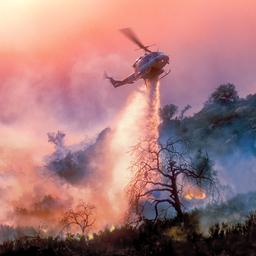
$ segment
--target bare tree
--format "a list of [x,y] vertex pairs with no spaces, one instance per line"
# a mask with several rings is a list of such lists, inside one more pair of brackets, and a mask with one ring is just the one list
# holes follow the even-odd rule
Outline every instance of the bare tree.
[[207,156],[201,158],[197,157],[197,161],[193,162],[190,158],[186,157],[187,153],[185,144],[181,141],[174,142],[169,139],[166,144],[159,144],[157,140],[152,140],[140,143],[134,147],[132,151],[135,156],[135,160],[132,164],[132,169],[134,173],[134,177],[129,185],[130,203],[131,209],[135,210],[137,215],[142,216],[145,205],[149,203],[153,204],[155,211],[155,219],[157,219],[159,215],[159,205],[164,203],[175,209],[178,219],[183,220],[183,209],[182,200],[184,184],[189,183],[199,187],[210,187],[214,181],[214,177],[210,162]]
[[72,227],[73,226],[77,226],[80,230],[82,234],[86,234],[85,233],[88,229],[92,227],[95,222],[95,218],[93,216],[93,212],[95,208],[93,205],[88,204],[84,202],[82,202],[77,205],[75,209],[71,209],[65,212],[63,217],[60,221],[63,227],[63,229]]

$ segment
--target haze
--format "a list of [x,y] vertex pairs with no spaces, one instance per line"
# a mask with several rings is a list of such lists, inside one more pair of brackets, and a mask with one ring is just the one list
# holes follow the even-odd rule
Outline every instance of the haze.
[[49,150],[45,134],[49,131],[60,129],[70,134],[70,142],[77,142],[86,134],[94,134],[106,126],[111,126],[112,121],[123,106],[129,94],[143,82],[138,82],[134,85],[118,89],[112,88],[110,84],[102,78],[105,70],[116,78],[122,78],[133,71],[131,67],[134,61],[142,52],[133,50],[138,48],[117,32],[119,28],[130,26],[134,29],[145,44],[157,44],[152,49],[159,49],[169,54],[171,59],[171,74],[161,82],[161,104],[174,103],[182,107],[187,104],[193,105],[192,111],[198,110],[211,91],[221,83],[233,82],[242,96],[255,91],[255,74],[256,54],[255,49],[256,37],[254,32],[256,27],[255,2],[249,0],[243,1],[239,0],[211,1],[196,0],[188,1],[167,1],[149,2],[144,0],[138,1],[69,0],[56,1],[48,0],[11,0],[0,2],[1,23],[0,28],[0,55],[1,95],[0,132],[2,136],[1,145],[13,147],[30,148],[40,144],[39,150],[42,155]]

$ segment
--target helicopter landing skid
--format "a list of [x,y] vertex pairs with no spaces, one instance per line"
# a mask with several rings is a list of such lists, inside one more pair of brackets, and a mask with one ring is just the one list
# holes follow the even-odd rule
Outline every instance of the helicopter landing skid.
[[159,78],[159,80],[160,80],[167,76],[171,71],[170,68],[164,75]]

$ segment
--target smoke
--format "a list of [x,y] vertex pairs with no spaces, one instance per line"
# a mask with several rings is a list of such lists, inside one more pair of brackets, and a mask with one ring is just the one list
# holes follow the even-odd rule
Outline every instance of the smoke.
[[[10,0],[1,2],[0,12],[4,21],[0,29],[1,79],[0,90],[1,96],[0,131],[1,135],[0,150],[0,201],[2,208],[0,215],[1,223],[13,225],[31,225],[36,226],[45,221],[54,227],[65,210],[74,206],[82,199],[96,204],[98,217],[97,229],[111,223],[115,224],[120,222],[126,209],[126,196],[123,189],[129,181],[131,174],[128,169],[130,158],[130,147],[136,143],[138,138],[142,138],[148,135],[158,138],[158,129],[159,85],[148,86],[148,90],[140,89],[127,97],[134,88],[130,87],[115,90],[102,80],[102,74],[105,69],[124,76],[129,69],[130,61],[124,63],[124,59],[133,60],[131,45],[117,34],[115,29],[129,24],[136,29],[146,42],[154,42],[171,55],[174,62],[174,75],[164,80],[162,97],[165,102],[171,99],[183,104],[187,100],[191,104],[198,105],[211,86],[218,82],[231,79],[241,85],[243,93],[253,88],[255,81],[254,69],[255,55],[250,49],[254,48],[255,37],[251,32],[255,27],[255,20],[253,10],[254,3],[235,2],[226,1],[220,4],[213,1],[207,4],[197,0],[185,5],[179,1],[167,1],[163,4],[151,3],[142,15],[140,10],[147,4],[144,0],[137,4],[142,8],[134,8],[130,1],[105,3],[101,1],[61,1],[22,1]],[[223,185],[229,186],[228,196],[254,189],[255,143],[255,137],[245,136],[234,148],[232,142],[240,129],[245,134],[252,130],[249,124],[233,126],[234,130],[216,128],[213,136],[208,136],[202,127],[208,127],[209,123],[200,125],[201,119],[186,125],[186,120],[181,127],[192,132],[195,140],[209,145],[208,151],[214,158]],[[53,147],[46,139],[45,132],[63,130],[66,134],[65,143],[53,152]],[[95,141],[83,142],[85,132],[90,137],[95,135]],[[158,16],[150,26],[147,17]],[[163,27],[172,33],[161,33],[158,27]],[[139,24],[133,19],[136,15],[142,17]],[[224,153],[220,156],[227,144],[230,154]],[[255,104],[249,109],[246,113],[255,112]],[[99,133],[106,125],[112,128]],[[128,15],[121,15],[125,6]],[[194,88],[188,93],[187,87]],[[244,116],[249,120],[254,117]],[[111,121],[117,116],[115,123]]]
[[[66,143],[64,139],[68,139],[70,135],[60,132],[47,134],[49,141],[55,148],[54,152],[44,157],[45,166],[36,161],[35,152],[17,148],[14,154],[13,149],[1,147],[1,173],[0,177],[1,191],[1,203],[3,207],[0,218],[1,224],[17,226],[21,225],[37,227],[43,224],[51,227],[54,232],[60,231],[59,221],[65,211],[76,206],[81,200],[96,205],[96,223],[93,230],[98,230],[106,226],[121,224],[128,209],[128,201],[126,189],[133,175],[129,167],[133,159],[131,152],[132,147],[143,139],[159,138],[159,107],[160,103],[159,80],[147,81],[147,87],[143,86],[131,94],[123,107],[112,123],[111,128],[105,129],[92,139],[75,144]],[[251,111],[255,103],[255,96],[251,96],[246,99],[240,99],[231,109],[217,105],[206,106],[197,114],[189,118],[166,120],[161,125],[161,135],[179,136],[190,137],[192,141],[192,148],[196,153],[199,148],[205,150],[213,160],[223,187],[225,187],[226,199],[240,193],[254,190],[255,181],[253,177],[255,162],[255,137],[253,126],[250,132],[246,130],[254,121],[254,112]],[[208,129],[217,121],[218,127],[213,127],[209,133]],[[227,116],[233,116],[232,124]],[[198,198],[206,196],[199,192]],[[219,146],[222,142],[221,152]]]
[[44,166],[34,160],[35,152],[19,150],[13,155],[13,148],[9,151],[5,150],[5,160],[2,153],[3,164],[0,179],[2,191],[1,203],[3,207],[0,220],[2,224],[17,226],[32,226],[36,228],[43,224],[47,226],[48,232],[58,233],[61,229],[59,221],[65,211],[76,206],[81,200],[96,206],[95,214],[97,219],[93,230],[98,230],[106,226],[121,224],[128,210],[127,186],[132,176],[130,165],[132,161],[131,149],[136,144],[149,136],[158,137],[158,131],[159,119],[158,115],[159,105],[159,81],[153,81],[147,87],[143,86],[133,92],[129,97],[125,105],[113,122],[111,128],[105,129],[92,139],[73,145],[67,145],[66,140],[70,135],[59,131],[55,133],[48,133],[48,142],[54,146],[54,152],[44,157]]
[[188,139],[190,143],[190,148],[192,152],[205,152],[214,165],[219,183],[217,186],[219,194],[218,203],[223,202],[222,204],[218,204],[211,206],[207,205],[205,209],[200,213],[203,230],[207,230],[208,226],[219,221],[231,221],[235,218],[237,222],[241,216],[244,216],[255,208],[255,202],[251,199],[255,192],[255,165],[256,161],[255,154],[256,153],[255,146],[256,137],[255,128],[255,111],[256,95],[249,95],[245,98],[238,98],[235,89],[229,90],[223,94],[223,90],[231,87],[228,85],[224,85],[217,88],[211,95],[209,99],[214,95],[216,99],[211,101],[207,101],[203,108],[192,116],[181,119],[175,118],[170,120],[164,119],[161,125],[161,137],[163,140],[169,136]]
[[72,184],[79,184],[88,185],[93,181],[91,180],[96,178],[100,180],[104,179],[104,173],[101,167],[103,163],[106,165],[107,160],[105,156],[109,149],[108,150],[109,139],[111,132],[110,128],[106,128],[98,134],[96,139],[91,142],[85,142],[75,146],[69,147],[64,144],[64,140],[65,134],[59,131],[56,133],[48,133],[49,142],[52,142],[55,146],[55,152],[51,155],[45,158],[47,164],[47,168],[62,178],[66,181]]
[[255,198],[256,194],[255,192],[247,192],[249,193],[239,194],[228,200],[219,204],[215,204],[209,205],[203,209],[199,209],[195,210],[200,218],[200,229],[204,234],[208,235],[209,227],[217,223],[240,223],[246,219],[251,213],[255,211],[256,206],[256,202]]

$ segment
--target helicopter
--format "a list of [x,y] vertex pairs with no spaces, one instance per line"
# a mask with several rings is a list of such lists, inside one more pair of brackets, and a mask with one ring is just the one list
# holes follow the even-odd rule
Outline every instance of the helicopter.
[[[171,71],[165,72],[164,68],[169,62],[169,56],[162,52],[148,50],[153,45],[146,46],[142,43],[134,32],[131,28],[124,28],[119,30],[130,40],[137,45],[141,49],[145,51],[144,55],[138,58],[132,66],[134,69],[134,73],[122,80],[116,80],[109,76],[105,72],[105,78],[108,79],[115,88],[128,84],[132,84],[136,81],[140,79],[144,79],[145,83],[149,79],[157,78],[161,79],[169,74]],[[160,78],[158,77],[163,74]]]

